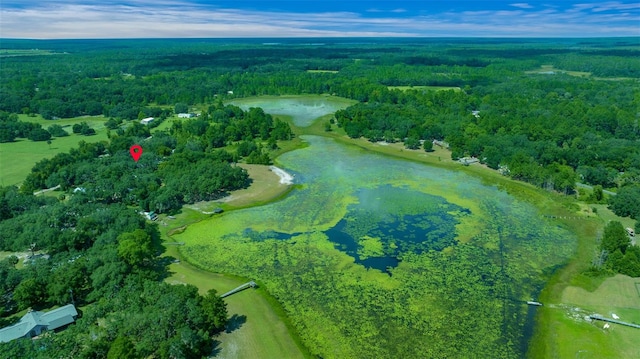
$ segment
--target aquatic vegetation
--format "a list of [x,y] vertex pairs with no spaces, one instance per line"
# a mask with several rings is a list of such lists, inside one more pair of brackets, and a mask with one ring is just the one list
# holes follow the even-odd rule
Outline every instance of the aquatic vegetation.
[[185,242],[183,253],[197,264],[213,271],[231,273],[255,279],[280,301],[311,352],[326,358],[462,357],[517,358],[523,353],[528,309],[524,303],[537,293],[551,270],[565,261],[572,252],[574,239],[568,232],[547,222],[532,205],[520,201],[497,188],[460,173],[377,155],[355,147],[342,145],[322,137],[307,136],[308,147],[278,157],[278,165],[294,174],[299,187],[282,200],[268,205],[229,212],[191,226],[176,239]]

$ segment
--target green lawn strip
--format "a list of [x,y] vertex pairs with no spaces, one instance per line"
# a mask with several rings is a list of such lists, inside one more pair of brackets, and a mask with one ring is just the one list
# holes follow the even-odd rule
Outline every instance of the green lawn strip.
[[46,158],[50,158],[61,152],[67,152],[71,149],[77,147],[80,141],[84,141],[90,143],[107,140],[106,132],[100,132],[92,136],[85,136],[73,134],[67,137],[53,138],[50,146],[45,142],[34,142],[26,139],[22,139],[9,143],[0,143],[0,168],[2,168],[0,176],[0,186],[19,185],[26,177],[34,165],[41,160]]
[[640,348],[637,344],[637,340],[640,330],[615,324],[609,324],[609,328],[604,329],[605,322],[599,321],[587,322],[584,317],[590,314],[600,314],[611,319],[614,313],[619,316],[620,320],[633,323],[640,324],[640,297],[634,284],[640,283],[640,279],[619,275],[605,279],[597,289],[590,291],[577,287],[566,287],[562,295],[562,306],[555,306],[545,309],[545,314],[552,319],[546,327],[549,336],[547,356],[534,356],[530,357],[547,357],[555,355],[562,358],[566,357],[607,358],[635,358],[640,357]]
[[[219,356],[226,358],[302,358],[309,357],[298,340],[279,305],[262,287],[258,289],[248,289],[228,297],[226,300],[229,317],[238,323],[238,328],[231,328],[230,332],[224,332],[217,338],[221,343]],[[174,263],[169,266],[169,271],[173,274],[165,280],[173,284],[191,284],[198,287],[200,293],[204,294],[210,289],[215,289],[220,295],[249,281],[248,279],[227,275],[212,273],[198,268],[181,259],[180,263]],[[165,255],[177,258],[182,258],[176,246],[168,245]]]
[[442,86],[388,86],[386,87],[390,90],[394,90],[395,89],[403,91],[414,90],[422,90],[443,91],[449,90],[460,91],[460,87]]
[[620,217],[616,215],[610,210],[606,204],[593,204],[589,206],[597,209],[597,216],[604,220],[605,223],[612,221],[617,221],[621,222],[624,227],[634,228],[635,221],[629,217]]

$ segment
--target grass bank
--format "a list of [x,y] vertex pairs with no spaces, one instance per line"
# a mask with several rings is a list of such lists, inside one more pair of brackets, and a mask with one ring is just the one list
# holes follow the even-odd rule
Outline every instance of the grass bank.
[[[216,357],[228,359],[233,358],[304,358],[309,356],[291,333],[287,320],[279,306],[263,288],[244,290],[225,299],[230,320],[229,328],[215,339],[219,342]],[[176,258],[180,261],[172,264],[168,267],[172,275],[165,280],[172,284],[191,284],[198,287],[200,293],[204,294],[211,289],[215,289],[220,295],[245,283],[248,279],[213,273],[200,269],[183,260],[176,246],[168,246],[165,255]]]
[[[249,289],[233,295],[225,299],[230,319],[229,329],[218,336],[217,358],[307,358],[312,357],[301,343],[280,304],[263,287],[256,289]],[[216,207],[221,207],[228,211],[264,204],[282,198],[293,186],[279,184],[279,177],[266,166],[241,164],[248,172],[253,181],[249,188],[234,192],[222,202],[213,201],[200,203],[183,209],[182,213],[172,219],[164,215],[160,216],[161,230],[167,249],[165,255],[179,260],[169,265],[170,276],[165,281],[174,284],[191,284],[197,287],[202,295],[210,289],[215,289],[219,294],[224,293],[247,282],[251,279],[206,271],[191,264],[180,254],[179,245],[170,237],[174,233],[180,233],[189,225],[209,218],[213,215],[201,213]]]

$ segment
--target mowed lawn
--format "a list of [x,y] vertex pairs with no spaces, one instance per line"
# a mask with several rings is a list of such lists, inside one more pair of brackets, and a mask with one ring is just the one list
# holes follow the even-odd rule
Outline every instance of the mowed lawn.
[[[0,143],[0,186],[19,185],[26,177],[37,162],[45,158],[50,158],[61,152],[67,152],[72,148],[77,147],[80,141],[91,142],[95,142],[107,140],[106,131],[104,126],[105,118],[101,116],[54,120],[45,120],[40,117],[29,117],[21,115],[19,120],[27,122],[33,122],[41,124],[45,129],[53,124],[59,124],[71,135],[64,137],[56,138],[52,138],[50,146],[45,142],[36,142],[25,139],[18,139],[14,142],[6,143]],[[89,126],[95,129],[97,135],[89,136],[84,136],[72,133],[71,125],[83,122],[87,122]]]
[[[586,322],[583,318],[586,314],[600,314],[611,319],[613,314],[617,315],[623,321],[640,324],[640,278],[633,278],[622,275],[617,275],[605,280],[595,291],[591,292],[579,287],[570,286],[565,289],[562,296],[562,304],[567,305],[568,309],[553,308],[548,310],[557,311],[559,325],[555,328],[557,353],[563,358],[640,358],[640,346],[637,341],[640,336],[640,329],[633,328],[615,324],[610,324],[608,329],[603,328],[605,323],[601,321]],[[570,317],[571,311],[579,313],[579,319]]]
[[[306,358],[292,337],[284,323],[260,290],[250,288],[226,298],[228,313],[233,323],[228,332],[224,332],[216,338],[220,343],[216,350],[216,358],[232,359],[237,358]],[[172,274],[166,281],[172,284],[191,284],[198,287],[200,293],[204,294],[210,289],[215,289],[220,295],[245,283],[246,280],[209,272],[197,268],[185,262],[170,264],[169,269]],[[167,255],[178,257],[176,247],[168,246]]]
[[403,91],[412,90],[421,90],[444,91],[448,90],[461,91],[460,87],[444,86],[389,86],[387,87],[390,91],[395,89]]

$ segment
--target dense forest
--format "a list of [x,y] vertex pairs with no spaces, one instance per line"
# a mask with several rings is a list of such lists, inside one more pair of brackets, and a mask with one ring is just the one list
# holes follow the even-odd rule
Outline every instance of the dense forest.
[[[358,100],[359,104],[336,114],[337,123],[352,137],[365,137],[373,141],[445,140],[455,158],[473,155],[492,168],[501,168],[512,177],[565,193],[573,192],[576,181],[611,188],[637,183],[640,172],[640,128],[638,122],[640,62],[637,58],[637,39],[595,40],[524,41],[511,43],[403,39],[399,41],[378,40],[374,43],[361,45],[335,40],[322,46],[311,46],[294,41],[284,44],[241,44],[212,40],[169,41],[159,48],[156,41],[94,41],[6,42],[8,48],[49,48],[53,56],[4,57],[0,75],[4,80],[0,87],[0,110],[9,113],[37,113],[49,119],[86,115],[101,115],[120,120],[131,120],[151,115],[158,116],[162,106],[210,104],[221,98],[269,94],[329,93]],[[0,117],[0,142],[17,137],[48,140],[43,130],[15,123],[8,114]],[[450,86],[451,91],[428,91],[425,86]],[[53,136],[59,129],[48,129]]]
[[[21,187],[0,187],[0,251],[32,252],[22,270],[17,267],[18,257],[10,256],[0,262],[0,326],[11,324],[6,317],[29,308],[47,308],[72,302],[86,308],[77,324],[55,336],[48,336],[36,342],[23,339],[0,344],[1,357],[61,357],[136,358],[153,356],[163,358],[199,358],[211,355],[214,345],[212,336],[226,327],[226,305],[213,290],[201,297],[195,287],[163,284],[169,259],[158,257],[163,251],[157,226],[139,214],[139,210],[174,213],[187,203],[218,198],[233,190],[246,187],[250,182],[247,172],[234,164],[241,160],[251,163],[270,163],[270,158],[263,146],[278,147],[277,141],[291,139],[290,126],[255,108],[245,112],[235,106],[213,105],[199,117],[175,123],[169,130],[151,135],[149,128],[136,121],[116,128],[108,143],[80,143],[78,148],[38,162]],[[64,193],[57,198],[33,196],[33,190],[58,185]],[[139,161],[133,162],[127,151],[133,143],[141,143],[145,150]],[[230,153],[221,147],[236,149]]]
[[[21,186],[0,188],[0,250],[46,253],[18,270],[16,256],[0,261],[0,326],[11,324],[7,318],[27,308],[46,308],[74,301],[85,308],[79,321],[69,329],[38,341],[18,340],[0,345],[0,357],[174,357],[197,358],[211,354],[214,334],[225,328],[226,308],[214,291],[202,297],[194,287],[161,284],[167,274],[157,227],[139,215],[138,210],[174,214],[185,204],[218,198],[252,181],[237,162],[271,164],[269,152],[294,136],[288,124],[256,108],[245,111],[224,101],[253,95],[330,94],[359,101],[355,105],[337,112],[326,129],[337,127],[353,138],[363,137],[374,142],[403,142],[409,148],[430,147],[434,140],[450,149],[452,158],[472,157],[512,178],[565,194],[575,194],[577,182],[617,192],[608,199],[614,213],[640,220],[640,66],[638,39],[553,40],[373,39],[369,41],[331,40],[312,46],[301,40],[264,44],[259,40],[139,40],[41,41],[3,40],[2,47],[8,50],[40,49],[48,55],[3,55],[0,74],[0,142],[10,143],[17,140],[46,141],[70,134],[55,122],[62,118],[105,115],[109,142],[81,143],[73,150],[38,162]],[[601,246],[601,264],[612,271],[639,276],[640,253],[626,243],[617,224],[606,227]],[[151,132],[164,118],[197,107],[201,116],[174,122],[167,130]],[[33,191],[58,186],[65,192],[58,198],[33,196]],[[134,163],[127,152],[134,143],[145,147],[141,159]],[[74,133],[92,137],[94,129],[82,124],[69,129]],[[40,115],[51,122],[48,127],[28,122],[28,116]],[[159,119],[150,126],[139,124],[139,119],[151,116]]]

